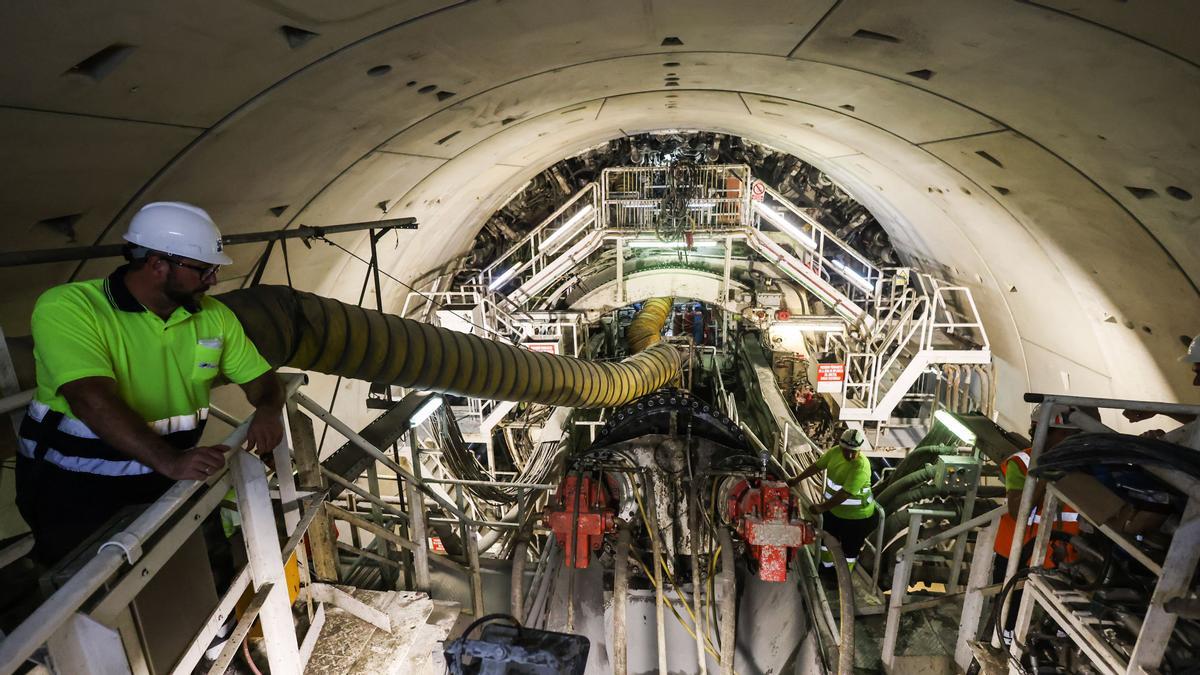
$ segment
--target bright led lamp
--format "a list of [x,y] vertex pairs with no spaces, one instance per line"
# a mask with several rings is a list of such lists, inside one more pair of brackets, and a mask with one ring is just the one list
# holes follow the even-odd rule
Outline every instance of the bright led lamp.
[[863,277],[847,267],[844,263],[835,259],[831,261],[833,267],[846,279],[852,284],[865,292],[870,293],[874,291],[873,285]]
[[[626,243],[631,248],[639,248],[643,249],[656,248],[688,248],[687,242],[683,240],[666,242],[649,240],[631,240]],[[720,242],[709,240],[693,240],[692,247],[718,247],[723,245]]]
[[975,434],[972,432],[949,412],[945,410],[937,410],[934,414],[936,420],[953,433],[959,440],[968,445],[974,445],[976,438]]
[[488,286],[488,290],[492,291],[498,288],[508,281],[517,272],[518,266],[514,266],[494,279]]
[[433,396],[427,400],[418,408],[410,419],[409,426],[415,428],[427,420],[442,404],[444,400],[441,396]]
[[783,215],[765,206],[763,202],[754,202],[754,209],[765,219],[777,228],[794,239],[807,248],[814,251],[818,248],[816,241],[787,220]]
[[574,214],[560,227],[553,232],[545,239],[541,243],[539,247],[539,252],[547,252],[547,250],[552,248],[551,243],[561,238],[583,221],[595,210],[592,204],[587,204]]

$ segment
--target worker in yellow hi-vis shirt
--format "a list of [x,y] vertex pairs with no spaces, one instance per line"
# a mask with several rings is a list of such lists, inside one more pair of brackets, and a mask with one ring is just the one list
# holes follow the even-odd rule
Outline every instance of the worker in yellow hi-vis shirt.
[[35,536],[34,557],[48,566],[63,557],[126,506],[153,502],[176,480],[203,480],[224,466],[224,447],[198,446],[208,415],[210,387],[218,374],[241,386],[257,410],[247,436],[247,449],[269,452],[281,441],[284,389],[274,371],[248,339],[234,313],[222,303],[205,295],[222,265],[232,262],[223,252],[220,232],[204,210],[177,201],[146,204],[133,218],[125,235],[127,263],[106,278],[65,284],[48,290],[38,299],[31,319],[38,389],[21,424],[17,476],[17,506]]
[[[817,461],[787,483],[793,486],[823,470],[826,474],[825,478],[824,501],[813,506],[813,513],[824,514],[823,529],[838,539],[847,562],[852,570],[867,535],[874,529],[875,504],[871,491],[871,463],[860,451],[866,439],[860,429],[847,429],[840,438],[840,443],[827,450]],[[833,568],[832,554],[823,544],[820,548],[822,567]]]

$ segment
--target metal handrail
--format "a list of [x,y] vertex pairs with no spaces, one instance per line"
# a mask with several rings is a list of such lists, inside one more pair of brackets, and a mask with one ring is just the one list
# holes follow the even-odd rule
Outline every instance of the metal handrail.
[[[99,546],[93,557],[89,560],[0,643],[0,672],[13,672],[43,644],[97,591],[128,562],[130,566],[147,555],[141,546],[160,530],[200,490],[222,480],[230,469],[228,463],[206,481],[187,480],[177,481],[160,497],[143,511],[132,523]],[[241,451],[253,414],[224,439],[223,444],[232,448],[227,458]],[[303,382],[303,378],[291,378],[288,391],[289,398]],[[18,397],[12,396],[0,401],[0,408],[11,403]]]
[[[513,257],[527,246],[531,247],[531,254],[529,260],[519,265],[513,276],[519,276],[525,268],[543,255],[540,246],[545,240],[540,237],[550,226],[564,216],[568,210],[587,195],[591,197],[591,206],[595,209],[595,196],[598,186],[593,182],[578,191],[519,241],[510,247],[479,273],[478,277],[481,287],[488,288],[495,279],[494,271],[503,263]],[[569,237],[558,244],[557,249],[561,249],[563,245],[575,237]],[[576,235],[590,228],[582,227]],[[596,222],[597,216],[594,211],[591,217]],[[572,213],[568,218],[576,215]]]
[[764,182],[765,192],[791,212],[801,219],[819,235],[817,239],[818,247],[817,253],[825,259],[824,248],[821,244],[826,240],[835,245],[840,251],[849,255],[867,271],[869,276],[863,276],[869,281],[877,280],[883,276],[879,267],[877,266],[810,215],[795,205],[776,190]]

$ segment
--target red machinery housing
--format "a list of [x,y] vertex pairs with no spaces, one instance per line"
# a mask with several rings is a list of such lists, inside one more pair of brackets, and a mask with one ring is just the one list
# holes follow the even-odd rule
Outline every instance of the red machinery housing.
[[783,582],[787,579],[789,559],[799,547],[812,543],[815,538],[815,531],[811,524],[793,517],[793,497],[785,482],[755,479],[751,481],[742,480],[733,488],[728,499],[728,511],[730,520],[744,540],[750,545],[752,555],[759,561],[759,578],[764,581]]
[[600,549],[604,535],[615,531],[616,519],[609,494],[603,483],[588,476],[569,475],[564,479],[554,497],[547,506],[545,517],[548,524],[565,551],[564,564],[581,569],[588,567],[592,551]]

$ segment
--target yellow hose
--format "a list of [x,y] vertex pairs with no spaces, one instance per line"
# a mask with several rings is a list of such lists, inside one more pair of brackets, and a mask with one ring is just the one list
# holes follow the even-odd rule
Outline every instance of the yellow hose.
[[637,354],[618,363],[601,363],[533,351],[279,286],[262,285],[218,296],[235,314],[268,363],[369,381],[486,399],[533,402],[566,407],[593,408],[617,406],[640,398],[671,382],[680,369],[679,355],[671,345],[647,343]]
[[661,334],[672,309],[674,298],[664,297],[646,299],[642,308],[634,318],[626,330],[626,339],[630,354],[637,354],[661,341]]

